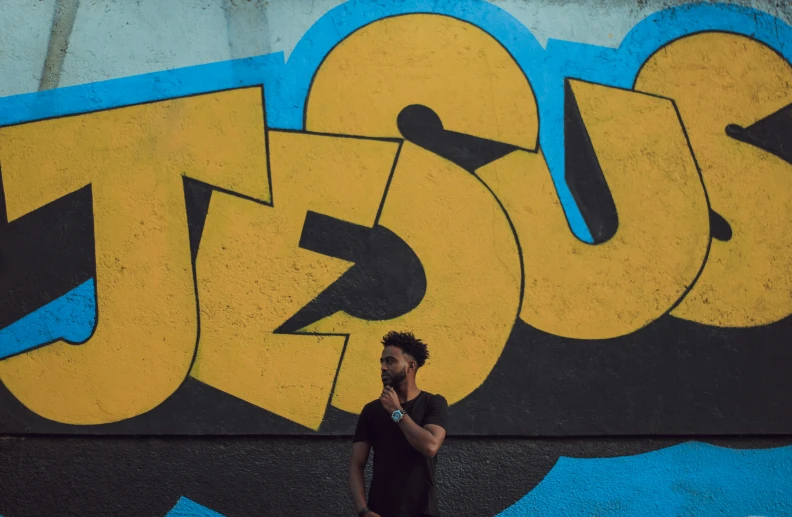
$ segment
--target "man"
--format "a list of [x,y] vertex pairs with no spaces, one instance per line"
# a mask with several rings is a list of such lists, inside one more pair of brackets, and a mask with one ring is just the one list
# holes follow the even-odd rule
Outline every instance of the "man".
[[[446,436],[447,402],[442,396],[421,391],[416,384],[416,371],[424,365],[429,356],[427,346],[411,333],[391,331],[381,340],[384,347],[381,356],[381,376],[384,388],[379,399],[369,403],[362,410],[355,431],[349,473],[350,491],[359,517],[414,517],[439,515],[435,477],[438,451]],[[364,482],[364,470],[372,446],[374,451],[372,480],[367,503]]]

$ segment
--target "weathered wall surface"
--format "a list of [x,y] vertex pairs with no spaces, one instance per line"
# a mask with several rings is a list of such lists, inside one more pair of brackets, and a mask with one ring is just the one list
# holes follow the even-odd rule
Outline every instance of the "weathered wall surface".
[[[350,448],[348,440],[330,437],[265,439],[248,437],[152,438],[125,439],[101,437],[67,438],[39,437],[0,441],[0,454],[13,461],[0,463],[4,494],[3,516],[38,517],[42,515],[196,517],[281,515],[354,516],[346,489],[346,468]],[[450,438],[442,450],[438,470],[444,515],[487,516],[503,513],[508,516],[691,515],[788,515],[787,493],[792,489],[792,450],[781,440],[765,439],[678,444],[678,439],[524,439]]]
[[[360,407],[378,394],[378,338],[391,329],[410,329],[430,344],[431,359],[418,378],[423,389],[444,394],[451,404],[450,440],[441,462],[445,509],[454,515],[636,515],[708,515],[721,511],[758,515],[792,514],[789,401],[792,315],[792,10],[770,1],[738,4],[458,2],[112,2],[62,0],[36,3],[10,2],[0,22],[0,293],[0,445],[7,460],[0,468],[1,515],[183,515],[342,514],[349,510],[344,477],[349,435]],[[63,503],[76,477],[93,487]]]

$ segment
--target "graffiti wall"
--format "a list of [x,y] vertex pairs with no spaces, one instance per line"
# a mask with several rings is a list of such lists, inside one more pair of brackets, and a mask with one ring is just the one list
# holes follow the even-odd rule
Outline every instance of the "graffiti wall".
[[[542,43],[507,11],[484,1],[349,2],[326,12],[302,35],[291,54],[272,53],[0,98],[0,435],[350,435],[361,407],[379,394],[379,339],[389,330],[411,330],[430,345],[431,359],[419,374],[420,388],[445,395],[450,404],[450,436],[566,437],[775,435],[792,435],[791,390],[792,252],[792,25],[768,12],[739,5],[695,3],[660,10],[641,19],[613,48],[552,39]],[[626,505],[627,495],[592,485],[574,501],[556,498],[599,468],[632,480],[634,472],[657,468],[666,474],[637,478],[636,492],[688,480],[692,490],[714,489],[749,460],[765,477],[788,476],[788,448],[739,453],[698,443],[679,445],[670,443],[585,458],[645,453],[632,459],[561,460],[518,488],[519,495],[486,507],[488,515],[559,515],[569,508],[621,501],[618,515],[633,515],[650,497]],[[157,515],[219,515],[226,510],[183,489],[158,503]],[[761,506],[752,499],[722,499],[715,507],[770,512],[777,505],[791,505],[788,487],[773,484]],[[709,476],[684,477],[691,467],[709,463],[721,468]]]
[[[792,156],[786,144],[792,128],[792,66],[785,54],[790,28],[763,35],[756,15],[739,8],[694,6],[662,13],[636,27],[616,51],[550,42],[545,50],[498,18],[478,23],[471,4],[436,13],[410,13],[407,4],[367,10],[340,7],[320,20],[285,64],[274,55],[5,99],[0,137],[5,224],[0,376],[7,415],[0,423],[5,432],[112,432],[144,428],[149,432],[348,432],[361,406],[377,393],[378,338],[390,329],[411,329],[432,345],[432,360],[421,374],[423,386],[448,398],[457,432],[496,434],[650,434],[790,432],[792,420],[776,410],[778,395],[792,387],[783,367],[792,309]],[[199,406],[206,390],[222,392],[226,407],[245,404],[244,417],[215,419]],[[327,25],[341,19],[347,24],[343,37],[328,41]],[[165,403],[169,417],[149,416]]]

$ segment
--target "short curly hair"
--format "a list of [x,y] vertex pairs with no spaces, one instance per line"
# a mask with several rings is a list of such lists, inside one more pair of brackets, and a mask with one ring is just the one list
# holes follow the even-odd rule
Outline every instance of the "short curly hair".
[[409,355],[415,360],[418,367],[422,367],[429,358],[429,352],[426,344],[414,336],[413,332],[407,332],[389,331],[382,339],[383,346],[394,346],[400,348],[402,352]]

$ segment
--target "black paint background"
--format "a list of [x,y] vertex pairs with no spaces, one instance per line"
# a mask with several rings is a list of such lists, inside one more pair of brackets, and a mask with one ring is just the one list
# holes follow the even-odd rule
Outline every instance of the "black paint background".
[[[768,326],[745,329],[720,329],[665,316],[631,335],[609,340],[581,340],[558,338],[518,321],[498,363],[482,386],[457,404],[451,405],[449,432],[458,435],[594,436],[601,435],[736,435],[792,433],[792,376],[787,373],[792,360],[789,338],[792,333],[792,317]],[[175,394],[149,413],[118,423],[96,426],[71,426],[43,420],[23,406],[4,388],[0,388],[0,434],[52,433],[79,434],[315,434],[311,430],[189,378]],[[351,434],[357,416],[330,407],[319,432],[323,434]],[[377,375],[377,365],[372,366],[372,375]]]
[[[228,517],[277,516],[336,516],[353,514],[347,490],[347,464],[351,445],[348,437],[255,437],[135,438],[105,437],[34,437],[0,438],[0,514],[5,517],[116,516],[164,517],[182,495]],[[492,516],[513,504],[541,481],[560,455],[575,457],[606,457],[636,454],[681,443],[685,439],[651,438],[563,439],[467,438],[449,437],[440,454],[438,475],[443,515]],[[737,448],[767,448],[792,443],[792,438],[702,439],[697,440]]]

